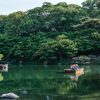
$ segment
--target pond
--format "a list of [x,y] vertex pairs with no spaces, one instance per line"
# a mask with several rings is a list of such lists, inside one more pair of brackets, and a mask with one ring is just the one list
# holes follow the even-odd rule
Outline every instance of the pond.
[[[4,94],[5,93],[14,93],[21,97],[16,100],[100,100],[100,66],[98,65],[81,65],[78,67],[83,68],[84,68],[84,73],[79,73],[81,74],[77,75],[73,73],[66,73],[65,74],[64,69],[69,68],[70,65],[55,66],[55,65],[44,66],[30,65],[21,65],[23,66],[17,65],[9,65],[8,67],[8,71],[2,72],[1,70],[0,75],[0,95]],[[76,81],[73,81],[73,77],[76,78]]]

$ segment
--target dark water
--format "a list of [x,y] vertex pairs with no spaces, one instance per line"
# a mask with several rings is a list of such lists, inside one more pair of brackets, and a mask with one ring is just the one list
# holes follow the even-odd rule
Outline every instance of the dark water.
[[[0,95],[4,93],[9,93],[11,92],[16,94],[21,97],[17,99],[20,100],[100,100],[100,67],[99,65],[95,65],[81,66],[80,67],[84,68],[84,73],[79,73],[81,74],[77,75],[73,73],[64,73],[64,70],[62,70],[70,67],[68,65],[58,66],[44,66],[26,65],[21,66],[17,65],[9,65],[8,72],[0,72]],[[77,79],[73,81],[73,77]],[[7,98],[6,100],[8,100]]]

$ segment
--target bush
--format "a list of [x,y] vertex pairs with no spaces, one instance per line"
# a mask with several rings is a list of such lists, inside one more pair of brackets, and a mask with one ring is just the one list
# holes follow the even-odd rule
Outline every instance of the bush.
[[79,64],[89,64],[91,59],[91,58],[85,55],[82,55],[74,58],[76,58],[76,63]]

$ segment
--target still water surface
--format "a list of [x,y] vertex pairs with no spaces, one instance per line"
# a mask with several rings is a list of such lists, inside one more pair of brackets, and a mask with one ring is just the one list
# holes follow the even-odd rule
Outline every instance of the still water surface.
[[[16,100],[100,100],[100,66],[98,65],[88,65],[80,66],[78,67],[84,68],[84,73],[79,73],[81,74],[77,75],[73,73],[64,73],[64,71],[63,69],[69,68],[69,65],[57,66],[50,65],[50,66],[24,65],[21,66],[17,65],[9,65],[8,72],[0,72],[0,95],[4,93],[8,93],[11,92],[16,94],[21,97]],[[76,78],[74,81],[73,78]]]

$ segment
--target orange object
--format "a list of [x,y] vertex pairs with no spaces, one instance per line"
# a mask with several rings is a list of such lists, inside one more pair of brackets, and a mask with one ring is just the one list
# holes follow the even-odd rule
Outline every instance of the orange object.
[[78,68],[78,64],[74,64],[69,66],[72,67],[77,66]]
[[81,72],[82,73],[84,69],[85,68],[78,68],[77,70],[71,69],[64,69],[65,72],[70,73],[75,72],[77,74]]

